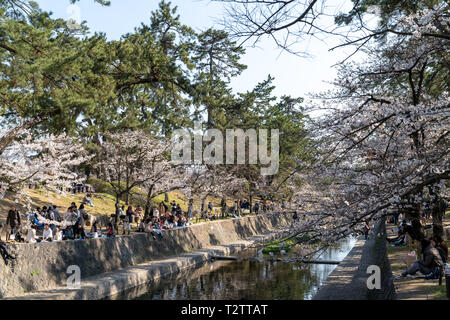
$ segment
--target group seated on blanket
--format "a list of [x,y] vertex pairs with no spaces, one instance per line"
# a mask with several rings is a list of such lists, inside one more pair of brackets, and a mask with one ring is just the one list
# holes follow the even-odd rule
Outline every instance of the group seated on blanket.
[[168,213],[165,216],[148,218],[141,221],[139,225],[138,232],[156,233],[160,234],[164,230],[185,227],[191,225],[188,218],[186,218],[181,214],[175,216],[175,215]]

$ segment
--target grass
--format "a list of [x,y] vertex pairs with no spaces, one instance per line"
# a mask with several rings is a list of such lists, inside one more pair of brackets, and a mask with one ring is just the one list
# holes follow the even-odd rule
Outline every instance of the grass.
[[447,295],[446,297],[446,292],[445,277],[443,280],[443,284],[439,286],[439,285],[431,287],[430,290],[430,295],[433,300],[448,300]]

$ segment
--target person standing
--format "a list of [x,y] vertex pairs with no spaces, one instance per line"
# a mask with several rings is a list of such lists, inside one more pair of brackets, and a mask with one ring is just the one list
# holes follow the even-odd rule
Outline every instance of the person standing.
[[158,208],[157,207],[158,214],[157,214],[153,216],[159,217],[159,214],[160,212],[165,214],[165,213],[167,210],[166,206],[164,202],[161,202]]
[[255,214],[258,215],[259,213],[259,202],[255,202],[254,209]]
[[129,236],[131,232],[131,225],[133,221],[133,216],[135,215],[135,211],[134,213],[132,206],[129,206],[126,212],[126,217],[124,223],[124,229],[123,233],[125,236],[126,232],[127,230]]
[[211,202],[209,202],[208,205],[208,213],[211,214],[213,210],[213,206]]
[[87,212],[86,213],[84,204],[81,204],[79,208],[79,212],[78,223],[78,235],[82,238],[80,239],[85,239],[86,237],[85,229],[86,223],[86,222],[89,218],[89,216]]
[[[13,234],[15,235],[18,229],[20,228],[21,224],[21,220],[20,215],[18,211],[13,205],[10,210],[8,212],[6,223],[6,241],[10,240],[10,235]],[[8,229],[9,227],[9,231],[8,233]]]
[[222,198],[221,203],[221,209],[222,217],[224,218],[226,216],[227,206],[225,198]]
[[368,235],[370,230],[370,227],[368,223],[367,222],[366,220],[364,223],[363,230],[363,231],[365,238],[366,241],[368,239]]
[[135,212],[136,214],[135,221],[138,226],[143,220],[144,218],[143,208],[139,205],[139,207],[138,205]]

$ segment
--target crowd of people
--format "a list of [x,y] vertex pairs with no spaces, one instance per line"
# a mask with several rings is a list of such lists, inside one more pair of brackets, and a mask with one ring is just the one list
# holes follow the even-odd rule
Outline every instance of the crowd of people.
[[[145,233],[151,233],[154,238],[158,237],[162,238],[164,230],[186,227],[193,224],[193,218],[199,219],[197,213],[192,211],[191,205],[185,213],[182,209],[180,203],[173,201],[168,204],[162,200],[158,206],[150,208],[146,215],[142,206],[128,207],[116,205],[116,212],[110,216],[106,216],[106,222],[98,219],[87,213],[85,206],[94,207],[91,193],[87,193],[78,206],[74,201],[65,211],[53,204],[42,207],[37,207],[23,216],[19,212],[13,205],[8,212],[5,226],[1,225],[6,234],[6,241],[34,243],[74,240],[83,240],[93,238],[111,238],[121,234],[129,236],[132,232]],[[241,217],[245,210],[250,211],[250,202],[246,200],[234,201],[234,206],[227,211],[226,202],[221,204],[225,217]],[[218,217],[215,213],[213,204],[208,201],[207,210],[200,216],[208,220],[213,220]],[[253,207],[253,213],[260,214],[260,203],[256,202]],[[270,206],[263,202],[263,211],[269,210]],[[81,189],[85,186],[76,186]],[[2,233],[0,231],[0,242]],[[8,256],[5,252],[3,256]]]

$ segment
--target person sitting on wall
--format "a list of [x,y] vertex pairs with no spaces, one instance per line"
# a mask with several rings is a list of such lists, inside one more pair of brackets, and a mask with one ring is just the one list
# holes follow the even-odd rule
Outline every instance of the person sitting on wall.
[[108,231],[106,235],[108,238],[112,238],[115,237],[115,233],[116,234],[113,226],[112,223],[109,223],[108,226]]
[[36,243],[36,233],[37,227],[36,225],[32,225],[28,230],[27,232],[26,241],[28,243]]
[[185,222],[182,216],[180,215],[178,216],[177,227],[184,227],[185,223]]
[[55,227],[54,232],[54,241],[57,241],[58,242],[63,240],[63,234],[62,230],[58,227]]
[[98,222],[99,221],[95,220],[92,225],[90,231],[91,234],[94,234],[98,232]]
[[153,239],[156,240],[155,231],[154,233],[153,225],[154,221],[153,223],[152,219],[147,219],[144,224],[144,232],[152,234]]
[[67,240],[74,239],[74,236],[73,229],[70,225],[69,227],[66,227],[63,231],[63,240]]
[[423,239],[421,242],[422,252],[423,258],[417,261],[410,266],[406,271],[402,273],[402,276],[405,277],[409,275],[415,275],[419,271],[424,275],[430,275],[428,274],[439,272],[443,266],[443,262],[441,257],[438,251],[429,240]]
[[143,220],[142,219],[139,223],[138,229],[137,232],[141,233],[145,232],[145,221]]
[[53,239],[53,233],[49,225],[47,223],[44,228],[42,239],[42,241],[46,241],[51,242]]

